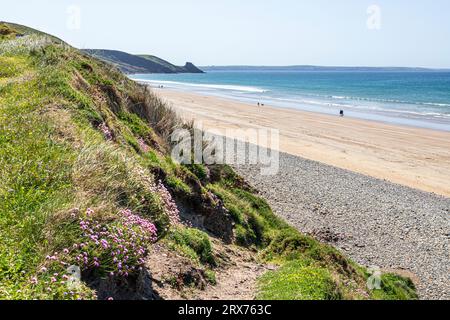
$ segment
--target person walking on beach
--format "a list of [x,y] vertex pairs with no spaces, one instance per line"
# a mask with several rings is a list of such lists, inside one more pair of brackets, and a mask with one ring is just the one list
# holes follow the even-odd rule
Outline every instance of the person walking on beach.
[[340,116],[343,117],[344,117],[344,110],[340,110]]

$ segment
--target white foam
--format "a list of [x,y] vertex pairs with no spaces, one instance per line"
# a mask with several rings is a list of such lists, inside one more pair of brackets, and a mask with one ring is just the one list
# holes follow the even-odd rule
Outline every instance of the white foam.
[[389,114],[394,114],[408,116],[406,115],[416,116],[420,116],[436,118],[450,119],[450,114],[436,112],[415,110],[399,109],[389,109],[388,107],[381,105],[367,105],[355,104],[339,103],[328,101],[305,99],[279,98],[274,100],[282,101],[296,104],[300,106],[305,104],[310,105],[314,105],[322,107],[326,107],[345,108],[357,110],[361,112],[368,111],[381,112],[385,112]]
[[[275,97],[265,96],[266,101],[270,104],[277,105],[277,102],[293,104],[300,106],[304,105],[316,106],[320,108],[329,108],[352,109],[359,112],[382,112],[387,114],[396,114],[397,116],[412,117],[420,117],[446,119],[450,119],[450,114],[433,110],[412,110],[405,107],[392,108],[389,104],[415,106],[446,107],[450,104],[413,102],[391,99],[382,99],[346,96],[330,95],[331,96],[308,94],[304,97]],[[162,80],[150,80],[135,78],[136,81],[157,85],[164,85],[168,87],[178,88],[182,89],[184,87],[220,90],[225,90],[229,92],[229,96],[236,98],[241,93],[241,99],[247,99],[243,93],[260,93],[271,92],[261,88],[248,86],[207,84],[182,82]]]
[[186,86],[193,87],[210,89],[225,90],[242,92],[261,93],[269,92],[268,91],[260,88],[247,86],[231,85],[220,85],[208,84],[188,83],[171,81],[167,81],[149,80],[135,78],[134,80],[145,83],[162,84],[170,87],[170,85],[181,86]]

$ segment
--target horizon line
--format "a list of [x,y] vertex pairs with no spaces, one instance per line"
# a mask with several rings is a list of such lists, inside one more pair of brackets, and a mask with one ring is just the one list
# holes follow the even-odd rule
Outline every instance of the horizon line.
[[336,65],[321,65],[307,64],[277,65],[259,65],[241,64],[243,65],[235,64],[229,65],[198,65],[199,68],[325,68],[346,69],[344,68],[361,69],[411,69],[429,70],[438,71],[450,71],[450,67],[436,67],[398,66],[370,66],[344,65],[340,66]]

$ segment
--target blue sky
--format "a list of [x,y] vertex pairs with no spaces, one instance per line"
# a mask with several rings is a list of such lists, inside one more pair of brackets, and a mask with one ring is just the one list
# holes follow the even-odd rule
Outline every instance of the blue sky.
[[[58,36],[78,48],[98,48],[123,50],[132,53],[143,53],[154,54],[181,65],[188,60],[200,65],[289,65],[300,64],[354,66],[399,66],[450,67],[450,1],[446,0],[338,0],[163,0],[24,0],[2,1],[0,8],[0,20],[15,22],[34,27]],[[371,11],[368,15],[368,7],[373,6]]]

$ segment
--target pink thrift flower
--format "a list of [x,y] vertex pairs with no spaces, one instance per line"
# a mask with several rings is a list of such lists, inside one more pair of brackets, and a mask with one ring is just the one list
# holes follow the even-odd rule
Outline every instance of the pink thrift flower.
[[107,123],[103,123],[98,126],[99,130],[102,131],[103,134],[106,140],[112,140],[113,138],[113,136],[110,130],[106,124]]
[[139,146],[142,151],[142,152],[146,153],[150,151],[150,148],[141,137],[140,139],[139,137],[138,142]]

